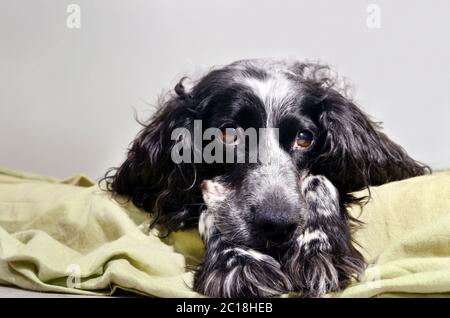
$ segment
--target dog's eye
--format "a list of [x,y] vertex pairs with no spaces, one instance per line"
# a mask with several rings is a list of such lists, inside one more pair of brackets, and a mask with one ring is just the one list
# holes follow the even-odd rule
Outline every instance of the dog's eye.
[[312,133],[310,131],[306,130],[301,130],[303,131],[298,132],[294,146],[294,149],[305,149],[310,147],[313,142],[314,138]]
[[232,146],[237,145],[239,142],[238,133],[238,129],[233,127],[225,127],[227,128],[222,128],[221,131],[222,135],[221,136],[221,140],[225,145]]

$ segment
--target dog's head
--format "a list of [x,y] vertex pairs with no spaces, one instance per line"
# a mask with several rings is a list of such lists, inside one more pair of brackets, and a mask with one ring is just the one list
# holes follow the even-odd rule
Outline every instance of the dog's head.
[[[302,174],[307,172],[325,176],[335,186],[343,204],[350,201],[349,193],[364,187],[423,174],[425,168],[409,157],[404,150],[379,130],[379,126],[368,118],[343,92],[327,67],[315,64],[258,60],[244,60],[210,71],[189,90],[185,89],[182,80],[175,88],[175,94],[161,103],[161,107],[141,131],[132,144],[126,160],[110,178],[110,189],[119,194],[130,196],[136,205],[157,215],[156,220],[172,230],[179,229],[198,217],[198,209],[192,209],[203,204],[201,186],[204,180],[219,180],[226,194],[232,197],[229,204],[223,225],[223,233],[230,240],[256,247],[266,246],[268,242],[284,242],[302,225],[302,197],[300,193]],[[243,162],[236,159],[238,151],[232,154],[233,162],[204,159],[205,151],[214,157],[222,149],[224,154],[241,146],[245,158]],[[251,139],[245,132],[252,128],[257,138],[256,146],[244,141]],[[201,142],[195,141],[196,130],[200,130]],[[256,160],[249,159],[256,152]],[[174,131],[180,128],[179,133],[174,135]],[[195,125],[200,120],[201,126]]]

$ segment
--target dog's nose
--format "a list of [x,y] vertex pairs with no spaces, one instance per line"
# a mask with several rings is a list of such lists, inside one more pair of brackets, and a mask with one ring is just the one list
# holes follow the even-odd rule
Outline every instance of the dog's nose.
[[288,195],[288,191],[283,191],[279,187],[263,193],[262,198],[250,207],[253,217],[256,235],[255,239],[258,243],[267,246],[271,243],[283,243],[290,240],[298,227],[302,225],[301,210],[300,212],[299,204]]
[[258,231],[261,236],[268,241],[275,243],[281,243],[289,240],[297,228],[297,222],[288,219],[282,218],[277,219],[261,217],[256,220],[256,224],[258,228]]
[[299,224],[297,213],[292,213],[291,209],[285,206],[284,209],[273,209],[273,206],[268,205],[251,208],[254,212],[257,232],[261,239],[275,243],[280,243],[288,241],[296,230]]

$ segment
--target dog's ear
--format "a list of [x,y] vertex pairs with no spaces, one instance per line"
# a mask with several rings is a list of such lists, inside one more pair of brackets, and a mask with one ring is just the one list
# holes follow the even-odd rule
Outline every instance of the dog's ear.
[[[178,229],[184,226],[184,221],[189,218],[190,209],[181,204],[188,204],[196,198],[194,193],[197,189],[198,175],[194,163],[178,162],[172,158],[172,150],[183,136],[178,136],[174,139],[172,133],[177,128],[192,132],[196,114],[190,96],[185,92],[181,80],[175,88],[176,93],[167,100],[160,103],[159,108],[149,121],[137,135],[128,151],[127,157],[120,167],[111,169],[105,178],[108,189],[114,193],[129,197],[135,205],[155,215],[154,223],[165,225],[169,231]],[[190,140],[191,136],[184,136]]]
[[377,185],[424,174],[429,168],[412,159],[403,148],[388,138],[381,130],[379,124],[374,122],[336,87],[336,82],[327,76],[323,76],[323,67],[317,67],[320,71],[307,79],[306,90],[310,99],[310,109],[314,110],[322,134],[319,138],[318,145],[320,147],[311,167],[312,173],[321,173],[327,176],[339,189],[345,193],[354,191],[370,185]]

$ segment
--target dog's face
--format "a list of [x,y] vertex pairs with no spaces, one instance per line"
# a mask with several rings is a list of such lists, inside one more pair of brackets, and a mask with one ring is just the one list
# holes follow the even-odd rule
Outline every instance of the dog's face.
[[[181,80],[175,89],[176,95],[163,102],[160,109],[134,140],[127,159],[112,178],[111,189],[117,193],[131,196],[136,205],[157,214],[157,220],[172,230],[186,226],[199,215],[199,207],[203,202],[200,184],[206,180],[218,180],[232,198],[228,207],[221,215],[223,233],[229,240],[243,242],[249,246],[260,248],[289,242],[295,233],[301,230],[305,217],[302,212],[302,197],[300,193],[302,175],[308,173],[325,176],[335,186],[343,205],[351,200],[349,193],[369,185],[374,185],[423,173],[423,167],[410,158],[400,147],[387,138],[371,120],[341,92],[327,68],[316,64],[292,63],[261,60],[243,60],[212,71],[195,83],[192,89],[186,91]],[[171,136],[173,130],[181,127],[193,132],[196,119],[202,121],[202,131],[215,127],[221,131],[219,138],[225,149],[238,148],[242,140],[234,137],[234,132],[256,128],[258,148],[245,145],[245,154],[257,151],[258,161],[239,163],[174,162],[171,154],[176,142]],[[191,145],[196,143],[185,135],[183,143]]]
[[[253,62],[240,62],[212,73],[197,84],[192,93],[192,98],[206,101],[200,110],[205,128],[219,128],[223,134],[219,136],[227,152],[232,148],[236,149],[247,139],[239,137],[239,131],[246,131],[250,128],[255,128],[257,132],[257,146],[252,149],[250,143],[244,146],[247,155],[242,163],[227,162],[211,165],[205,169],[216,185],[205,183],[203,196],[207,205],[218,210],[215,214],[219,219],[215,223],[227,240],[239,242],[258,249],[269,248],[289,242],[301,229],[304,219],[300,191],[301,175],[302,171],[307,171],[313,158],[317,157],[323,146],[324,139],[320,132],[325,130],[320,125],[318,114],[311,110],[311,104],[318,101],[311,98],[301,80],[296,74],[295,65],[251,61]],[[250,162],[250,152],[257,152],[258,161]],[[222,190],[212,194],[210,192],[219,186]]]

